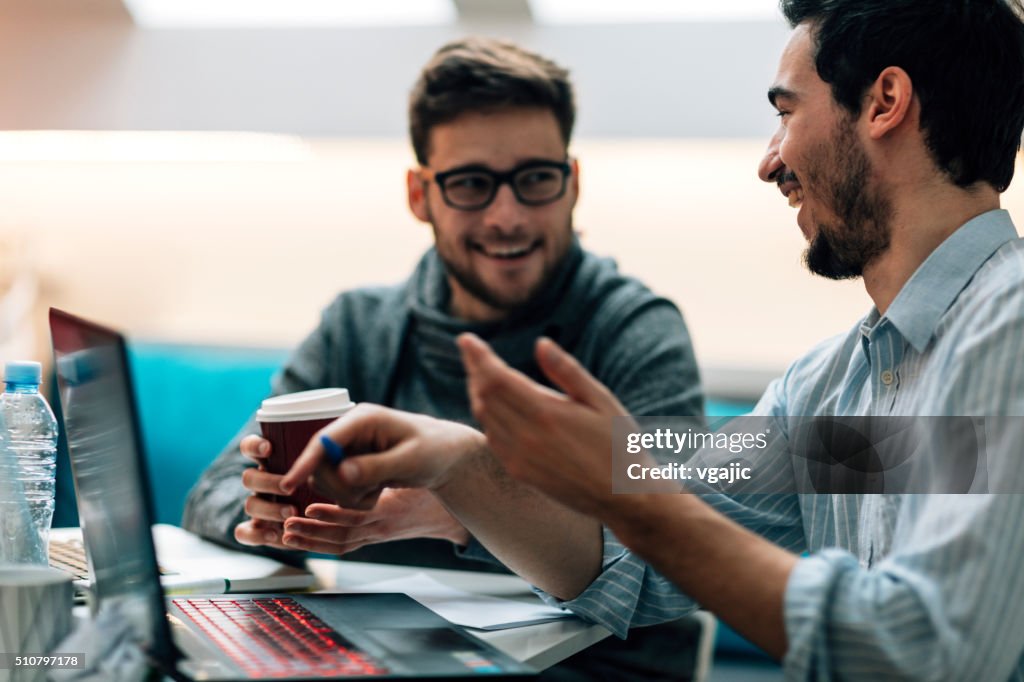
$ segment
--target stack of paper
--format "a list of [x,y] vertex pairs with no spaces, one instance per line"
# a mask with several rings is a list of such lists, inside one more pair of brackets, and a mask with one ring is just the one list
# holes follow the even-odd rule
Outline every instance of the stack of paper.
[[449,587],[419,571],[412,576],[380,581],[347,589],[352,592],[399,592],[404,593],[454,624],[482,630],[498,630],[529,625],[574,617],[570,612],[547,605],[538,599],[534,604],[496,597],[474,594]]

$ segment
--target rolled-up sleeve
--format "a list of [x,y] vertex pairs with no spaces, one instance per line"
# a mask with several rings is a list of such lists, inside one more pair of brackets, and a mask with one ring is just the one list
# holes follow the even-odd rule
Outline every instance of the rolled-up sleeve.
[[609,529],[605,528],[602,572],[585,590],[572,600],[562,601],[536,588],[536,592],[548,603],[570,611],[588,621],[602,625],[618,637],[625,638],[630,628],[674,620],[696,609],[698,605],[637,556],[625,548]]
[[1019,597],[1024,587],[1024,574],[1019,569],[1020,556],[1024,556],[1024,495],[1003,495],[960,495],[908,496],[901,510],[899,550],[871,568],[863,567],[852,554],[835,548],[801,559],[788,580],[784,601],[785,623],[789,646],[783,663],[789,680],[876,679],[925,680],[1008,680],[1019,666],[1024,628],[1024,602]]

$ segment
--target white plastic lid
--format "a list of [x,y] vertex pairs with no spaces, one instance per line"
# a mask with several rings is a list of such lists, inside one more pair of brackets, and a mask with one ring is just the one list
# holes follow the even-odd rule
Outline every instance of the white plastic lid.
[[325,388],[282,395],[265,399],[257,413],[257,422],[285,422],[332,418],[340,416],[356,405],[350,399],[348,390],[339,388]]

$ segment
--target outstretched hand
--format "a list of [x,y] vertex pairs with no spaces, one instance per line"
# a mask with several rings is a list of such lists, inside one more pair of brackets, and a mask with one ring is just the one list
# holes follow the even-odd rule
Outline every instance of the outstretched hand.
[[489,446],[511,476],[537,488],[566,505],[600,518],[612,502],[611,455],[613,417],[627,415],[627,411],[608,389],[590,375],[574,358],[548,339],[539,339],[536,348],[536,357],[541,370],[564,394],[546,388],[506,365],[482,340],[471,334],[463,334],[457,341],[469,378],[469,392],[473,414],[484,428]]

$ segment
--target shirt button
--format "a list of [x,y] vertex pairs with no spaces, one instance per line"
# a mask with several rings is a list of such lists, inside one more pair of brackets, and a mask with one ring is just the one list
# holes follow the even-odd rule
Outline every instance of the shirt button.
[[885,370],[881,373],[880,378],[884,385],[888,386],[892,384],[894,380],[894,373],[889,370]]

